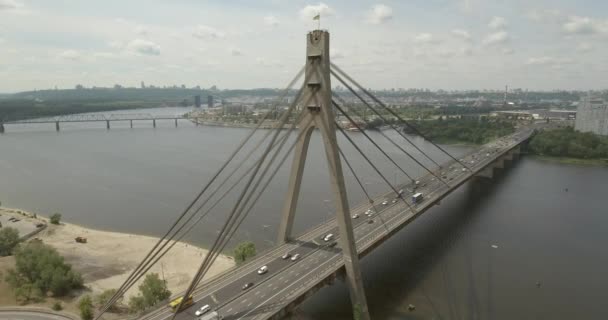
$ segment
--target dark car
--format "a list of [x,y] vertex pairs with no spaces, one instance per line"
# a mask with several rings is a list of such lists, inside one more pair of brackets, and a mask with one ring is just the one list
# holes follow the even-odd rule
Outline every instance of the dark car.
[[243,285],[242,290],[246,290],[252,287],[253,285],[253,283],[252,282],[248,282],[250,283],[245,283],[247,284]]

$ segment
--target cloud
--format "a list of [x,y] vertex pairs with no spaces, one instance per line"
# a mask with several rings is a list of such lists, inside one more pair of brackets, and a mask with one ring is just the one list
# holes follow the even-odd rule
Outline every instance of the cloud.
[[428,33],[421,33],[417,35],[416,35],[414,39],[414,42],[422,44],[427,44],[436,43],[439,41],[435,39],[432,34]]
[[452,35],[456,37],[460,38],[466,41],[471,41],[471,36],[469,32],[465,30],[457,29],[453,29],[451,32]]
[[576,47],[576,51],[579,52],[584,53],[593,51],[594,47],[592,46],[588,43],[581,43]]
[[530,10],[524,15],[529,19],[536,22],[559,22],[564,18],[560,11],[555,9],[545,9],[541,10]]
[[334,49],[333,47],[331,48],[330,49],[330,59],[335,60],[341,59],[345,57],[343,52],[341,50],[337,49]]
[[393,11],[392,8],[382,4],[377,4],[379,5],[374,5],[371,10],[368,17],[368,21],[373,24],[381,24],[386,22],[391,19],[392,19],[393,15]]
[[560,68],[567,64],[569,64],[573,63],[572,59],[566,58],[558,58],[550,56],[543,56],[539,57],[533,57],[528,59],[525,64],[527,65],[536,66],[548,66],[552,68]]
[[146,27],[142,26],[138,26],[134,28],[134,32],[139,35],[143,36],[147,36],[149,34],[149,30]]
[[236,47],[233,47],[229,49],[230,54],[233,56],[242,56],[243,54],[242,50]]
[[160,46],[153,42],[147,40],[139,39],[135,39],[127,44],[127,49],[132,52],[143,55],[149,55],[156,56],[160,55]]
[[511,55],[515,53],[515,50],[512,48],[504,48],[501,50],[504,55]]
[[71,60],[75,61],[81,59],[82,57],[81,53],[77,52],[79,51],[71,50],[66,50],[59,54],[59,57],[63,59]]
[[279,21],[275,16],[269,15],[270,16],[265,16],[263,19],[265,25],[271,26],[274,27],[279,25]]
[[563,31],[569,34],[575,34],[586,35],[602,33],[608,33],[608,20],[598,20],[587,17],[575,16],[570,16],[567,20],[562,26]]
[[0,0],[0,10],[8,10],[17,9],[23,7],[23,4],[15,0]]
[[504,29],[506,26],[507,28],[508,23],[506,19],[502,17],[494,16],[489,23],[488,26],[493,29]]
[[490,34],[483,39],[482,43],[485,45],[490,45],[488,46],[502,44],[506,43],[510,41],[510,35],[505,31],[499,31],[494,33]]
[[321,17],[332,16],[333,14],[333,9],[324,3],[320,3],[316,5],[308,5],[300,10],[300,18],[303,20],[310,20],[315,16],[320,13]]
[[224,33],[212,27],[204,25],[198,25],[195,29],[193,33],[193,36],[200,39],[217,39],[222,38],[226,35]]

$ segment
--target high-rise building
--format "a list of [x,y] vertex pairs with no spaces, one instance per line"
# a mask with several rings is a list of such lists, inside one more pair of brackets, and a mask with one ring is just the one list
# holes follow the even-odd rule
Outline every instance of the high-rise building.
[[575,125],[575,129],[582,132],[592,132],[601,135],[608,135],[608,103],[601,99],[588,96],[581,99],[577,111]]
[[141,89],[145,89],[146,88],[145,85],[144,81],[141,81]]
[[200,108],[201,106],[201,99],[200,95],[196,95],[194,98],[195,102],[195,106],[196,108]]
[[209,108],[213,108],[214,106],[214,99],[212,95],[208,95],[207,100],[208,109]]

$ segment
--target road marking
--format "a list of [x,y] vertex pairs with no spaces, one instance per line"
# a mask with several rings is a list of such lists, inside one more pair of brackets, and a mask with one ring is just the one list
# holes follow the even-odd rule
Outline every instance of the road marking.
[[241,303],[246,303],[247,301],[247,299],[243,299],[245,300],[241,301]]
[[229,313],[234,309],[232,308],[231,308],[227,310],[227,313]]
[[249,303],[247,306],[248,307],[252,307],[250,306],[254,303]]
[[257,291],[256,290],[255,295],[259,295],[260,293],[260,291]]

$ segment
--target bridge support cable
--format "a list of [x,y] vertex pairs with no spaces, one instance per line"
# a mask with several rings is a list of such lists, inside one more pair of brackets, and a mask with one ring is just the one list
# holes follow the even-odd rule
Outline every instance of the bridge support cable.
[[[343,76],[357,87],[361,91],[363,92],[373,100],[385,110],[398,119],[402,123],[406,125],[411,129],[418,135],[435,146],[439,150],[461,165],[462,167],[467,168],[470,172],[470,168],[457,159],[444,149],[440,146],[427,137],[414,126],[385,105],[385,104],[363,87],[342,70],[336,65],[332,63],[331,65],[333,69]],[[336,73],[331,72],[335,77]]]
[[394,165],[403,173],[409,178],[411,182],[414,182],[414,179],[404,170],[379,146],[355,121],[333,100],[332,99],[332,103],[336,109],[346,117],[368,140]]
[[389,123],[385,117],[375,108],[362,97],[345,81],[334,71],[332,69],[332,75],[340,82],[356,97],[361,101],[362,101],[365,106],[378,116],[382,121],[390,126],[394,130],[418,151],[437,166],[441,168],[441,165],[424,152],[421,148],[408,138],[403,132],[393,125]]
[[377,214],[377,215],[381,221],[387,232],[388,234],[391,230],[389,229],[381,215],[377,209],[373,199],[372,199],[362,183],[359,178],[349,161],[343,152],[341,148],[337,148],[342,158],[352,174],[365,195],[373,209],[375,214]]
[[[257,203],[259,199],[263,194],[269,185],[297,144],[297,142],[305,132],[303,130],[299,132],[298,136],[294,142],[291,146],[285,153],[274,170],[271,174],[266,180],[264,184],[258,192],[256,196],[251,203],[240,217],[239,217],[235,227],[231,231],[219,250],[218,249],[218,253],[223,251],[225,247],[233,237],[243,222]],[[275,158],[279,155],[280,151],[277,151],[273,156],[273,160],[271,160],[264,171],[266,172],[270,169],[271,165]],[[200,282],[204,276],[208,271],[212,264],[211,262],[206,268],[203,273],[198,282]],[[256,184],[257,187],[262,180],[261,177]],[[309,122],[313,120],[310,118]],[[264,173],[260,176],[263,177]]]
[[[147,261],[151,261],[151,256],[156,252],[158,252],[163,249],[157,250],[157,248],[162,245],[164,248],[170,240],[166,240],[180,222],[194,206],[202,196],[216,180],[229,164],[249,141],[267,118],[272,114],[273,110],[271,108],[259,122],[241,142],[233,153],[228,158],[212,177],[204,186],[200,192],[196,196],[194,200],[190,202],[186,208],[179,216],[169,229],[158,241],[133,271],[117,291],[102,308],[100,312],[95,318],[95,320],[99,319],[126,291],[125,288],[132,280],[140,275]],[[281,94],[281,98],[277,101],[282,101],[292,87],[302,76],[304,72],[304,68],[302,68],[291,81]],[[291,109],[290,111],[285,114],[291,113]]]
[[[404,149],[397,143],[383,132],[382,130],[377,131],[386,139],[397,148],[405,154],[417,164],[447,186],[450,186],[435,173]],[[353,109],[348,109],[353,113],[359,118],[363,120],[366,125],[369,125],[369,121],[363,117]],[[341,97],[334,93],[334,97],[341,101],[343,105],[346,105],[345,101]],[[430,157],[423,152],[414,145],[420,152],[430,159]],[[335,104],[337,102],[331,101]],[[414,144],[411,141],[410,144]],[[349,121],[353,122],[352,120]],[[398,130],[395,131],[399,132]]]
[[[254,164],[254,165],[247,170],[233,183],[231,187],[227,190],[207,209],[201,214],[198,217],[193,223],[187,223],[188,227],[184,232],[175,239],[169,239],[173,241],[168,248],[160,247],[164,252],[156,254],[150,259],[154,260],[150,262],[145,266],[145,270],[137,277],[130,282],[126,287],[125,292],[128,290],[162,258],[169,251],[198,225],[202,219],[208,215],[232,190],[239,185],[244,178],[247,177],[254,167],[260,160],[259,158]],[[197,208],[197,213],[201,210],[205,203],[215,195],[230,177],[228,177],[206,200],[206,201]],[[278,142],[274,144],[272,149],[288,138],[291,132],[291,131],[283,135]],[[238,169],[237,167],[231,174],[231,177]],[[258,144],[255,149],[261,145],[262,139]],[[245,160],[250,157],[251,153],[244,159]],[[218,251],[222,252],[223,248]],[[177,232],[181,231],[182,227]],[[269,130],[268,133],[273,132]]]
[[[398,191],[388,180],[382,173],[365,154],[360,148],[344,130],[336,123],[336,126],[342,134],[344,136],[345,136],[350,143],[362,156],[368,163],[385,182],[394,192],[395,194],[399,195]],[[417,212],[404,198],[400,196],[399,198],[405,203],[412,212]]]
[[[198,270],[193,280],[184,294],[182,301],[178,307],[178,311],[182,306],[186,299],[192,292],[194,288],[200,281],[204,275],[203,273],[211,264],[219,253],[218,249],[221,243],[238,217],[237,212],[243,212],[239,209],[243,200],[248,193],[250,188],[267,156],[270,151],[270,147],[274,144],[280,132],[280,129],[284,126],[290,115],[299,101],[299,99],[294,101],[287,111],[282,115],[278,125],[273,129],[274,133],[270,142],[267,146],[262,155],[261,160],[255,167],[253,172],[242,191],[227,220],[206,256]],[[294,122],[291,128],[295,128],[296,123]]]

